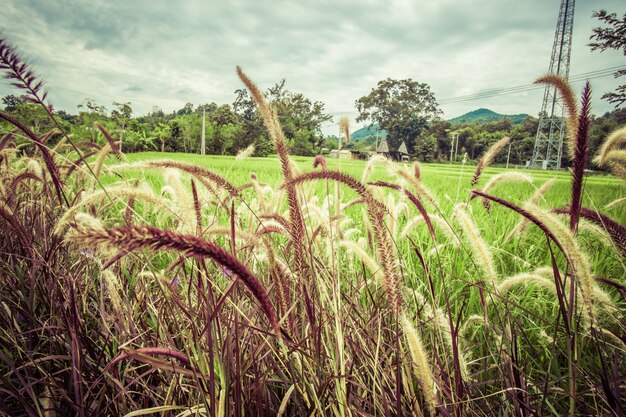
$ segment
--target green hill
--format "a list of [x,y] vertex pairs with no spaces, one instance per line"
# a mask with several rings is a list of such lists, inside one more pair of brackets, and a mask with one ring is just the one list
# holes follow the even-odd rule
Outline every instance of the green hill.
[[378,133],[378,138],[386,137],[388,133],[386,130],[382,129],[377,132],[378,124],[372,124],[374,125],[364,127],[357,130],[351,133],[350,137],[352,141],[364,142],[367,144],[371,144],[376,143],[376,138]]
[[476,123],[478,124],[496,122],[506,118],[510,119],[513,124],[520,124],[530,115],[526,114],[507,115],[499,114],[488,109],[481,108],[467,113],[461,116],[448,120],[451,124]]

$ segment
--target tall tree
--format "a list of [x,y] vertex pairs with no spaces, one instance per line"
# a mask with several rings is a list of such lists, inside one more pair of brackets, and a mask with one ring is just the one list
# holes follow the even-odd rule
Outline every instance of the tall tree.
[[[332,120],[332,116],[324,113],[324,103],[317,101],[312,101],[302,94],[288,91],[285,87],[285,80],[282,80],[268,90],[265,94],[268,101],[276,108],[279,119],[292,153],[300,155],[311,155],[315,153],[316,149],[321,147],[323,140],[321,126],[326,122]],[[237,96],[232,109],[243,119],[244,135],[253,136],[257,151],[268,147],[264,144],[267,140],[264,134],[263,124],[255,104],[247,90],[240,89],[235,92]]]
[[[592,51],[597,50],[603,52],[608,49],[621,50],[626,57],[626,14],[623,15],[621,19],[617,17],[616,13],[608,13],[605,9],[598,12],[594,12],[593,16],[609,27],[597,27],[593,29],[593,33],[589,39],[595,41],[589,44]],[[611,103],[615,103],[615,107],[618,108],[626,102],[626,85],[621,85],[613,92],[606,93],[601,97]],[[617,78],[626,75],[626,69],[620,69],[614,73],[614,77]]]
[[21,97],[12,94],[4,97],[3,97],[2,101],[5,107],[5,111],[9,113],[13,112],[17,107],[18,105],[24,101]]
[[[387,139],[392,149],[397,149],[403,140],[405,142],[410,153],[415,153],[417,143],[422,133],[430,121],[437,119],[442,112],[438,107],[435,97],[428,84],[417,82],[411,79],[396,80],[388,78],[379,82],[377,86],[367,95],[360,98],[356,101],[356,107],[359,113],[357,122],[369,120],[374,123],[378,123],[379,127],[388,131]],[[428,145],[432,145],[430,139]]]

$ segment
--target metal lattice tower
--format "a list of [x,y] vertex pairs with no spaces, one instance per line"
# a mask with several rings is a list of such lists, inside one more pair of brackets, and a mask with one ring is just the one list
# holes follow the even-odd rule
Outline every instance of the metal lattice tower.
[[[547,85],[544,92],[543,100],[532,159],[530,164],[532,168],[551,169],[560,169],[564,134],[566,129],[563,103],[555,88]],[[560,75],[567,79],[569,74],[575,0],[561,0],[560,11],[557,23],[548,73]]]

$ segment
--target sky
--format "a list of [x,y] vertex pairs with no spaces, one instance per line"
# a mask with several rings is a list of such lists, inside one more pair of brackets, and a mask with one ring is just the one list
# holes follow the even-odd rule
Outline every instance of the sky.
[[[57,108],[76,114],[78,104],[90,97],[111,111],[113,102],[130,102],[135,115],[147,114],[156,105],[167,113],[182,108],[185,103],[233,103],[235,90],[243,87],[234,70],[237,64],[264,90],[284,78],[287,89],[324,103],[326,112],[334,115],[334,121],[323,127],[326,134],[336,133],[339,116],[350,116],[352,131],[366,123],[356,123],[355,100],[369,93],[381,79],[410,79],[430,85],[446,120],[483,107],[504,114],[539,114],[543,92],[539,89],[464,101],[455,98],[498,89],[529,85],[538,77],[547,72],[560,4],[560,0],[320,0],[316,1],[278,0],[191,0],[179,1],[141,0],[0,0],[0,31],[36,69],[36,73],[46,82],[50,102]],[[626,58],[620,51],[592,52],[587,45],[593,28],[600,23],[591,17],[593,10],[605,9],[620,16],[626,13],[625,0],[578,0],[575,12],[570,77],[597,71],[595,75],[609,74],[607,69],[626,65]],[[625,81],[608,75],[591,79],[594,114],[602,114],[614,107],[599,97]],[[19,93],[5,81],[0,81],[0,96]],[[578,93],[582,88],[583,80],[572,84]]]

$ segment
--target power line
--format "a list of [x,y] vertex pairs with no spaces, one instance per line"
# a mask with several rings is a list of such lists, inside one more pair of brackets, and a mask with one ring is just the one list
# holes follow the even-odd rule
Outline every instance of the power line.
[[[520,86],[497,89],[474,93],[467,95],[441,99],[440,102],[446,102],[456,100],[468,99],[481,96],[488,95],[499,94],[507,92],[518,92],[545,88],[545,86],[532,83]],[[605,76],[610,74],[617,70],[626,68],[626,66],[616,66],[618,67],[608,68],[588,72],[572,76],[568,79],[572,82],[583,80],[589,78],[597,78],[600,76]]]
[[[460,96],[444,98],[438,101],[438,105],[443,105],[471,101],[488,98],[545,89],[545,85],[531,83],[524,85],[496,89]],[[570,83],[574,83],[608,76],[619,70],[626,69],[626,65],[617,66],[595,70],[571,76],[568,79]],[[357,111],[352,110],[350,111],[343,111],[329,112],[328,114],[334,115],[357,114]],[[338,126],[339,123],[322,124],[322,127]]]
[[[461,96],[446,98],[439,100],[438,104],[449,104],[480,99],[525,92],[542,89],[544,89],[546,85],[534,84],[526,84],[526,85],[497,89]],[[599,70],[591,71],[569,77],[569,81],[572,83],[604,77],[613,74],[616,70],[626,69],[626,66],[615,66],[617,67],[607,68]]]

